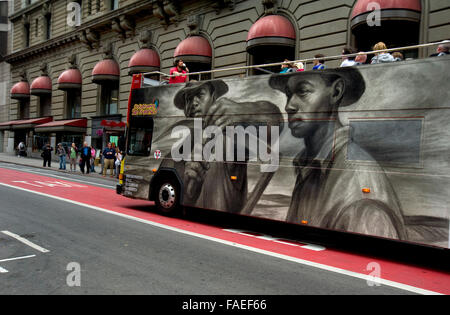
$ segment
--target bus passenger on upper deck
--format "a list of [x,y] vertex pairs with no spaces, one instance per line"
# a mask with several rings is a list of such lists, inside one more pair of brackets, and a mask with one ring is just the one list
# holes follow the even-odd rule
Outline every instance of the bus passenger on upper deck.
[[[295,223],[306,221],[312,226],[380,236],[396,239],[406,239],[404,220],[400,204],[396,194],[384,171],[369,154],[356,144],[352,144],[366,160],[375,161],[369,166],[360,166],[347,159],[347,147],[352,141],[349,137],[349,126],[343,126],[339,119],[338,108],[355,104],[365,92],[365,80],[356,68],[342,68],[338,70],[326,70],[295,75],[281,76],[275,75],[270,78],[270,86],[286,94],[288,98],[286,108],[291,133],[294,137],[304,139],[306,149],[297,155],[294,162],[298,174],[286,220]],[[364,187],[370,189],[370,193],[363,192]]]
[[170,69],[170,75],[175,75],[175,76],[169,78],[169,84],[183,83],[187,82],[189,70],[181,59],[176,59],[174,63],[174,67]]

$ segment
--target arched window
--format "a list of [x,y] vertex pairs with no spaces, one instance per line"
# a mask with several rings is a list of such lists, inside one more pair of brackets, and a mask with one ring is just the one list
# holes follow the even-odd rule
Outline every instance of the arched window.
[[[351,26],[355,41],[355,46],[360,51],[370,51],[376,43],[383,42],[390,48],[410,46],[419,44],[421,12],[422,9],[420,0],[399,0],[395,1],[389,0],[380,0],[376,2],[369,0],[358,0],[353,10],[352,15]],[[403,51],[405,58],[417,58],[418,54],[418,50]]]
[[58,81],[58,89],[65,91],[65,118],[70,119],[81,118],[81,95],[82,79],[81,72],[72,64],[72,68],[65,71],[59,76]]
[[[212,69],[212,48],[207,39],[201,36],[196,35],[187,38],[180,43],[177,47],[174,54],[174,59],[182,59],[186,64],[191,74],[192,73],[197,72],[208,71]],[[207,80],[211,78],[211,74],[202,74],[204,75],[189,76],[189,80]]]
[[[257,65],[282,62],[286,59],[291,60],[295,60],[295,50],[296,34],[293,24],[286,18],[279,15],[269,15],[260,19],[250,28],[247,39],[247,51],[250,56],[250,65]],[[263,69],[255,69],[250,72],[254,75],[272,73],[277,73],[281,71],[279,66],[273,67],[266,67]]]
[[99,85],[99,101],[100,107],[98,110],[100,115],[116,115],[119,111],[119,90],[120,72],[120,68],[117,62],[111,58],[108,58],[101,61],[94,67],[92,74],[92,81]]

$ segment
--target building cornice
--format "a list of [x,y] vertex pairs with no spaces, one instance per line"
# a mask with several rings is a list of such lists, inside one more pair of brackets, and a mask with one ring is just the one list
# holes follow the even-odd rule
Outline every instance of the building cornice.
[[33,3],[29,5],[24,8],[22,8],[19,10],[10,15],[9,16],[9,20],[12,22],[16,20],[21,18],[24,14],[27,14],[33,11],[41,6],[46,3],[50,2],[50,0],[46,0],[48,1],[40,1]]
[[[98,31],[104,29],[111,29],[111,21],[118,19],[122,16],[135,16],[138,12],[147,11],[147,16],[152,15],[152,11],[154,0],[142,0],[112,11],[106,12],[97,18],[84,22],[78,27],[74,27],[73,30],[62,35],[21,50],[17,51],[5,56],[5,61],[11,64],[18,62],[29,57],[66,44],[71,42],[80,41],[80,35],[85,31]],[[21,16],[26,13],[45,3],[46,2],[39,2],[17,12],[17,16]]]

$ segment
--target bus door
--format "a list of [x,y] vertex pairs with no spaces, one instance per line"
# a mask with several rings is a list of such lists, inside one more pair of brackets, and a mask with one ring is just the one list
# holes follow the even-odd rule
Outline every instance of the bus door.
[[154,121],[152,116],[135,116],[131,115],[127,132],[127,152],[123,167],[122,183],[122,194],[128,197],[143,199],[148,199],[150,180],[152,176],[152,173],[150,169],[150,160],[153,131]]

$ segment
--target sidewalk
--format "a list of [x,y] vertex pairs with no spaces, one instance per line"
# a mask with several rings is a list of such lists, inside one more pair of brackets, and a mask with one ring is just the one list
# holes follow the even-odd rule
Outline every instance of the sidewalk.
[[[20,157],[6,153],[0,153],[0,162],[9,163],[17,165],[27,166],[31,167],[44,169],[57,171],[70,174],[77,174],[82,175],[78,164],[76,172],[70,172],[70,164],[66,162],[66,170],[59,170],[59,162],[54,161],[52,160],[51,166],[49,169],[48,167],[44,168],[43,165],[43,159],[40,158]],[[95,173],[90,173],[89,177],[90,176],[96,176],[101,177],[101,165],[95,167]],[[111,170],[108,170],[106,178],[113,180],[118,180],[115,178],[111,178],[109,175]]]

